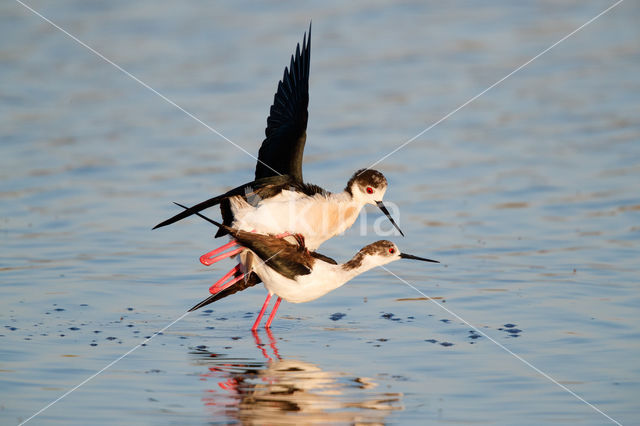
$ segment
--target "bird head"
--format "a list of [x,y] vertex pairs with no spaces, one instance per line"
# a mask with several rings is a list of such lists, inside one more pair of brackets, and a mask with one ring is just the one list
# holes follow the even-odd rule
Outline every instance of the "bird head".
[[403,237],[404,235],[396,223],[383,203],[383,198],[388,186],[387,180],[381,172],[370,169],[362,169],[355,172],[347,184],[345,191],[349,193],[353,199],[364,204],[369,204],[376,205],[386,216]]

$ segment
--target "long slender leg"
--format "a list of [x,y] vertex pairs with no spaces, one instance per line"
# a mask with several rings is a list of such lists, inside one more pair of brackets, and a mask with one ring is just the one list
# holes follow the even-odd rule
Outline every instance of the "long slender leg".
[[245,274],[240,274],[228,282],[223,286],[216,291],[217,292],[215,293],[220,292],[228,288],[237,282],[241,280],[245,277]]
[[[237,241],[233,240],[228,243],[213,250],[205,254],[200,257],[200,261],[203,265],[208,266],[212,265],[212,264],[224,259],[235,255],[241,252],[244,248],[241,247],[237,249],[225,253],[219,254],[223,251],[238,245]],[[284,238],[293,234],[286,232],[281,234],[276,235],[276,238]]]
[[211,257],[237,245],[238,245],[237,241],[233,240],[231,240],[231,241],[201,256],[201,259],[207,257]]
[[211,258],[208,253],[200,257],[200,261],[203,265],[208,266],[221,260],[235,255],[241,252],[246,249],[243,247],[238,248]]
[[271,294],[268,294],[263,305],[259,314],[251,330],[254,331],[259,327],[259,324],[265,312],[271,298]]
[[265,326],[266,329],[269,329],[273,320],[275,316],[276,311],[277,311],[282,300],[282,298],[280,297],[278,297],[276,302],[272,310]]
[[[230,278],[235,275],[236,277],[231,281],[234,283],[240,280],[236,279],[238,275],[241,271],[241,266],[242,265],[238,264],[233,268],[215,283],[211,286],[209,290],[211,294],[215,294],[223,289],[228,287],[229,285],[222,287],[226,280]],[[240,274],[240,278],[244,277],[244,274]]]

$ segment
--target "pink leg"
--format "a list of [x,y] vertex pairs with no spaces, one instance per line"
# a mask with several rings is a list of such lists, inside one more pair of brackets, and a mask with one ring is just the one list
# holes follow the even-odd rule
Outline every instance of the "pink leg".
[[[241,272],[241,265],[239,264],[233,268],[213,285],[209,290],[211,294],[215,294],[227,288],[231,285],[237,282],[245,276]],[[223,286],[226,280],[230,278],[235,275],[235,277],[228,283]]]
[[281,296],[280,298],[279,296],[273,308],[265,326],[266,329],[269,329],[273,320],[275,316],[276,311],[277,311],[282,300]]
[[246,249],[244,247],[240,247],[240,248],[232,250],[228,252],[219,255],[215,257],[210,257],[210,253],[205,254],[200,257],[200,261],[203,265],[208,266],[221,260],[235,255]]
[[263,316],[269,303],[272,294],[268,294],[263,305],[261,310],[251,330],[256,331]]
[[[233,240],[226,244],[201,256],[200,261],[203,265],[208,266],[212,265],[212,264],[224,259],[235,255],[241,252],[244,248],[240,248],[221,254],[223,251],[238,245],[237,241]],[[284,238],[293,234],[286,232],[281,234],[276,235],[276,238]]]
[[238,244],[236,240],[231,240],[231,241],[217,248],[202,256],[203,257],[210,257],[220,253],[225,250],[229,248],[233,247]]
[[215,293],[220,292],[228,288],[245,277],[245,274],[240,274],[227,283],[222,287],[218,290]]

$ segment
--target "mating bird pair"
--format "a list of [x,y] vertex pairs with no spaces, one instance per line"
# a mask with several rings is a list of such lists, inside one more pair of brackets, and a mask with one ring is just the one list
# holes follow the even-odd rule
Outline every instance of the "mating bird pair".
[[[200,257],[202,264],[209,265],[231,256],[238,256],[240,262],[210,288],[211,296],[189,309],[192,311],[262,282],[269,293],[251,330],[257,329],[273,295],[278,297],[265,326],[269,328],[282,299],[295,303],[311,301],[341,286],[354,277],[372,268],[403,258],[432,262],[436,261],[402,253],[393,242],[382,240],[365,246],[349,261],[339,264],[334,260],[315,251],[322,243],[351,227],[365,204],[377,205],[402,235],[404,235],[382,202],[388,184],[383,174],[375,170],[363,169],[355,172],[342,193],[330,193],[315,185],[304,183],[302,176],[302,163],[308,117],[311,25],[300,49],[299,43],[279,85],[267,120],[266,137],[259,151],[254,181],[245,184],[191,207],[175,203],[185,210],[158,225],[154,229],[168,225],[194,214],[218,226],[216,237],[230,234],[230,242]],[[219,204],[223,220],[219,223],[202,215],[200,211]]]

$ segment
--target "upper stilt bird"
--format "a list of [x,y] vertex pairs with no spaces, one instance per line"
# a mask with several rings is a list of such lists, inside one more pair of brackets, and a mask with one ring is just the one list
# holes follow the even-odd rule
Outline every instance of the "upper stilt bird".
[[[210,207],[219,205],[222,213],[223,224],[239,229],[284,237],[294,234],[303,239],[307,248],[314,250],[325,241],[349,228],[355,221],[365,204],[374,204],[385,214],[400,233],[404,235],[382,202],[388,184],[383,174],[375,170],[366,169],[358,170],[348,181],[344,191],[332,194],[318,186],[303,182],[302,163],[308,117],[310,56],[311,50],[311,24],[307,36],[305,32],[301,49],[299,44],[277,88],[267,121],[266,136],[259,151],[254,180],[188,208],[169,219],[155,226],[154,229],[174,223]],[[243,253],[240,263],[211,288],[212,293],[230,278],[229,286],[239,281],[247,274],[245,284],[255,285],[261,281],[252,273]],[[238,244],[233,241],[202,256],[200,261],[206,265],[243,252],[241,247],[222,253]],[[226,235],[227,231],[221,227],[215,237]]]
[[[438,263],[437,261],[400,252],[397,246],[389,241],[381,240],[363,247],[354,257],[345,263],[339,264],[332,259],[307,249],[301,242],[294,244],[275,236],[240,230],[229,227],[202,216],[229,234],[241,245],[259,258],[253,265],[254,271],[262,280],[269,293],[252,328],[254,331],[258,328],[272,296],[276,295],[277,299],[265,325],[266,329],[270,327],[282,299],[294,303],[301,303],[314,300],[343,285],[354,277],[375,267],[401,259],[410,259]],[[203,302],[211,303],[235,293],[239,289],[226,287]]]

